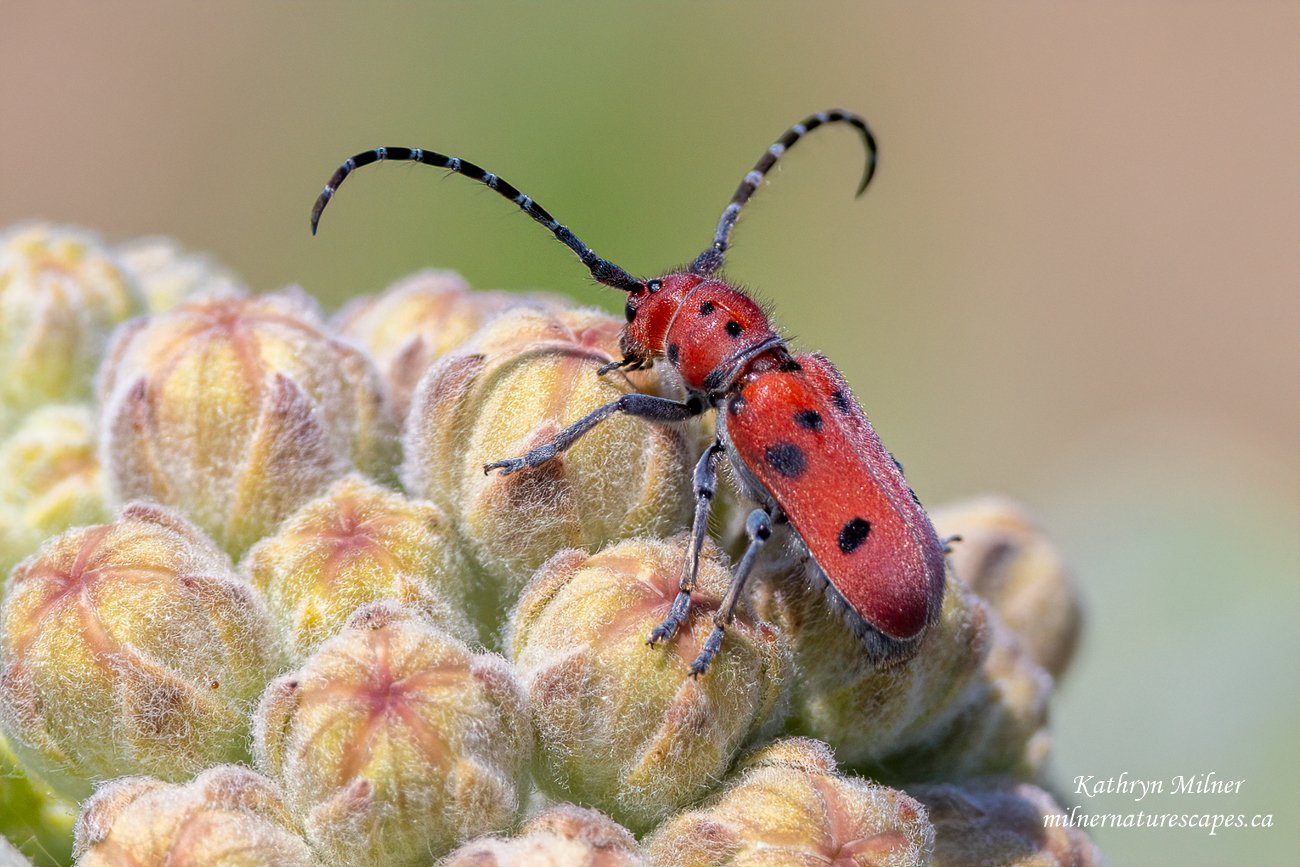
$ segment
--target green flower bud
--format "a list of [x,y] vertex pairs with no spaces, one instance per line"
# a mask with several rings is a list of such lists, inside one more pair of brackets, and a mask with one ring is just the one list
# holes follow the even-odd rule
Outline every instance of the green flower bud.
[[96,453],[91,411],[88,407],[72,405],[53,405],[37,409],[25,418],[16,431],[0,445],[0,477],[6,481],[0,492],[0,583],[17,562],[33,552],[43,540],[73,526],[95,523],[109,518],[104,499],[102,475]]
[[274,529],[293,509],[354,468],[380,478],[389,476],[395,455],[392,423],[381,380],[364,354],[344,341],[329,336],[319,327],[313,303],[300,291],[251,298],[219,297],[188,301],[170,312],[129,323],[119,333],[102,372],[104,464],[111,492],[119,499],[147,498],[180,508],[234,556]]
[[1007,772],[1034,774],[1045,757],[1046,702],[1051,690],[1051,678],[1022,652],[1017,639],[983,601],[953,576],[950,569],[940,621],[930,627],[915,656],[891,667],[872,667],[858,641],[819,592],[793,573],[761,585],[758,602],[760,612],[776,621],[790,637],[801,676],[794,693],[798,730],[832,744],[842,763],[862,769],[877,779],[894,781]]
[[113,326],[138,313],[142,306],[137,285],[95,235],[77,229],[39,225],[19,227],[0,238],[0,371],[0,434],[9,431],[23,415],[42,404],[83,400],[91,395],[93,375]]
[[1081,830],[1045,821],[1050,816],[1064,818],[1064,812],[1046,792],[1032,785],[1010,781],[986,781],[967,787],[939,784],[910,787],[909,792],[927,807],[935,830],[936,842],[932,867],[965,867],[976,864],[991,867],[1099,867],[1106,862],[1100,852]]
[[434,361],[464,344],[484,322],[508,308],[518,306],[558,310],[567,305],[559,298],[537,294],[526,296],[503,292],[472,292],[461,276],[451,271],[424,270],[399,280],[378,295],[354,299],[337,314],[334,323],[337,333],[356,342],[370,354],[387,380],[398,419],[405,418],[409,410],[412,395],[421,377]]
[[126,507],[114,523],[71,530],[48,542],[12,572],[0,612],[0,722],[21,760],[67,797],[84,797],[94,782],[146,770],[165,779],[180,780],[211,764],[246,757],[247,710],[278,665],[277,646],[269,617],[251,588],[233,574],[228,558],[187,521],[159,507],[139,504]]
[[245,557],[240,568],[263,595],[299,661],[341,628],[350,614],[363,604],[386,598],[417,607],[438,626],[465,641],[475,641],[478,637],[465,612],[465,570],[442,515],[431,503],[414,501],[354,475],[335,483],[324,495],[308,502],[286,521],[274,535],[256,544]]
[[172,309],[190,297],[198,295],[245,295],[249,293],[243,282],[232,273],[203,255],[185,251],[172,239],[160,237],[138,239],[121,245],[117,249],[121,262],[138,280],[148,313],[160,313]]
[[645,867],[646,863],[631,833],[599,812],[569,804],[562,804],[543,812],[524,825],[519,835],[511,840],[494,837],[480,838],[456,850],[439,863],[439,867]]
[[782,723],[785,707],[783,685],[791,666],[783,640],[768,624],[756,620],[742,603],[721,651],[703,678],[688,677],[689,666],[699,653],[730,581],[730,570],[712,545],[705,546],[690,616],[673,639],[655,648],[647,647],[646,638],[666,617],[677,590],[686,550],[684,535],[667,542],[637,539],[614,544],[594,556],[578,550],[561,551],[543,566],[524,592],[511,619],[509,646],[526,691],[539,746],[534,778],[547,795],[595,806],[635,831],[642,831],[711,790],[746,743],[770,733]]
[[941,535],[959,535],[962,541],[954,543],[950,558],[956,575],[996,609],[1006,624],[1024,640],[1033,658],[1057,679],[1065,672],[1077,644],[1081,628],[1081,604],[1075,583],[1061,553],[1018,504],[1004,498],[990,497],[951,505],[930,512]]
[[[59,797],[44,782],[24,771],[5,738],[0,734],[0,867],[9,867],[10,862],[5,858],[26,857],[19,864],[35,863],[38,867],[55,867],[70,862],[71,856],[73,823],[77,813],[76,804]],[[5,850],[6,838],[16,842],[21,849]]]
[[516,821],[525,788],[530,736],[522,695],[506,662],[495,655],[477,653],[429,623],[417,612],[389,603],[376,603],[359,609],[340,633],[320,646],[298,671],[270,682],[255,716],[255,752],[258,765],[281,783],[291,810],[315,849],[333,865],[422,865],[474,836],[504,829]]
[[149,777],[126,777],[106,784],[84,803],[76,828],[77,867],[130,867],[134,865],[202,865],[208,867],[319,867],[305,841],[299,836],[275,786],[252,770],[230,764],[209,768],[184,785],[171,785]]
[[483,327],[470,343],[436,363],[421,382],[407,424],[404,475],[408,490],[433,500],[452,517],[485,576],[484,593],[500,592],[494,608],[507,608],[535,570],[561,547],[593,549],[610,541],[638,535],[662,535],[686,526],[691,507],[689,477],[697,451],[681,430],[617,415],[596,427],[569,450],[541,467],[507,475],[483,473],[485,463],[520,456],[579,418],[633,390],[654,391],[661,386],[654,371],[635,375],[637,387],[621,372],[598,378],[596,370],[616,355],[620,322],[590,310],[551,314],[523,309],[506,312]]
[[744,867],[837,865],[860,867],[924,867],[936,840],[924,807],[908,795],[865,780],[836,775],[834,757],[824,744],[800,738],[776,742],[743,761],[728,786],[699,808],[669,820],[646,840],[646,852],[653,867]]

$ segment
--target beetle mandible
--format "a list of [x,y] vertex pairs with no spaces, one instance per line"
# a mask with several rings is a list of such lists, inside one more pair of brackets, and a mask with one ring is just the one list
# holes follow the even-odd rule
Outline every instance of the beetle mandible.
[[623,357],[602,367],[600,376],[620,368],[639,370],[663,358],[679,372],[688,398],[681,401],[635,393],[625,395],[583,417],[525,455],[488,464],[483,471],[507,474],[531,469],[557,457],[605,419],[620,412],[656,423],[678,423],[716,409],[716,438],[700,458],[694,472],[695,510],[690,545],[669,615],[647,638],[650,645],[671,639],[688,615],[720,460],[726,455],[742,493],[757,505],[746,521],[748,544],[715,617],[714,626],[689,672],[700,677],[719,651],[747,578],[775,522],[789,522],[795,543],[806,556],[810,576],[861,641],[872,662],[887,665],[908,658],[939,615],[944,592],[945,548],[893,456],[882,444],[840,372],[822,354],[793,354],[753,298],[718,277],[739,215],[776,161],[807,133],[825,124],[844,123],[859,131],[867,151],[867,165],[857,194],[864,192],[876,169],[875,139],[861,116],[838,109],[813,114],[788,129],[747,173],[721,216],[712,244],[685,269],[642,281],[596,254],[540,205],[504,180],[466,160],[422,149],[391,147],[362,152],[343,162],[317,199],[311,217],[312,233],[342,180],[359,167],[382,160],[412,161],[443,168],[480,182],[512,202],[576,254],[598,283],[627,292],[626,325],[619,338]]

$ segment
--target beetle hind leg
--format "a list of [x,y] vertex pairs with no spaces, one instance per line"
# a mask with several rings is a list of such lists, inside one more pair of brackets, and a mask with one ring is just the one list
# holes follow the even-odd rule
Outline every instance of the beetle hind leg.
[[739,598],[757,557],[771,535],[772,529],[771,517],[764,509],[755,509],[746,520],[746,531],[750,542],[732,577],[731,583],[714,619],[714,627],[707,638],[700,653],[690,667],[690,676],[698,678],[706,672],[722,646],[726,627],[732,623]]

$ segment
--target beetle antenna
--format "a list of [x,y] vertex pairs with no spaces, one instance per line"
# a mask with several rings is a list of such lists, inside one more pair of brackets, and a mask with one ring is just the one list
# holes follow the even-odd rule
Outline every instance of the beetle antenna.
[[809,132],[825,124],[840,122],[849,124],[861,133],[867,152],[866,168],[856,195],[862,195],[875,173],[877,161],[877,147],[873,136],[864,119],[858,115],[841,109],[832,109],[808,117],[791,127],[764,154],[742,181],[720,219],[712,246],[699,255],[691,265],[690,273],[708,277],[721,267],[730,244],[730,237],[741,211],[761,184],[765,176],[787,150]]
[[625,291],[633,291],[643,284],[617,265],[599,257],[567,228],[554,219],[544,208],[503,179],[466,160],[427,150],[401,147],[382,147],[357,154],[345,161],[333,175],[316,201],[311,213],[311,228],[314,236],[323,211],[345,178],[360,167],[380,161],[410,161],[442,168],[477,181],[513,203],[532,219],[546,228],[559,241],[575,253],[598,283]]

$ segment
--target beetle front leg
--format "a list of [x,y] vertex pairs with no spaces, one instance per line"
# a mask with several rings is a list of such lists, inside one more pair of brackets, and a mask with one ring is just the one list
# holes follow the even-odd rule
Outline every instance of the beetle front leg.
[[714,618],[714,627],[707,638],[700,653],[690,667],[690,676],[697,678],[705,673],[722,646],[726,627],[732,622],[737,602],[759,553],[771,535],[772,524],[770,515],[762,509],[755,509],[746,520],[746,531],[750,542],[734,573],[728,590]]
[[677,595],[674,600],[667,618],[653,630],[647,641],[651,647],[672,637],[688,614],[690,605],[690,594],[696,583],[700,552],[708,527],[708,519],[716,489],[718,460],[724,451],[721,441],[716,441],[701,455],[694,472],[694,492],[697,502],[692,528],[691,544],[684,562]]
[[624,394],[618,399],[595,410],[562,430],[551,440],[528,451],[523,457],[492,462],[484,466],[484,474],[500,469],[502,476],[524,469],[536,467],[556,457],[576,443],[585,434],[615,413],[622,413],[657,423],[671,423],[680,422],[701,414],[708,408],[702,401],[695,397],[685,401],[678,401],[644,394]]

